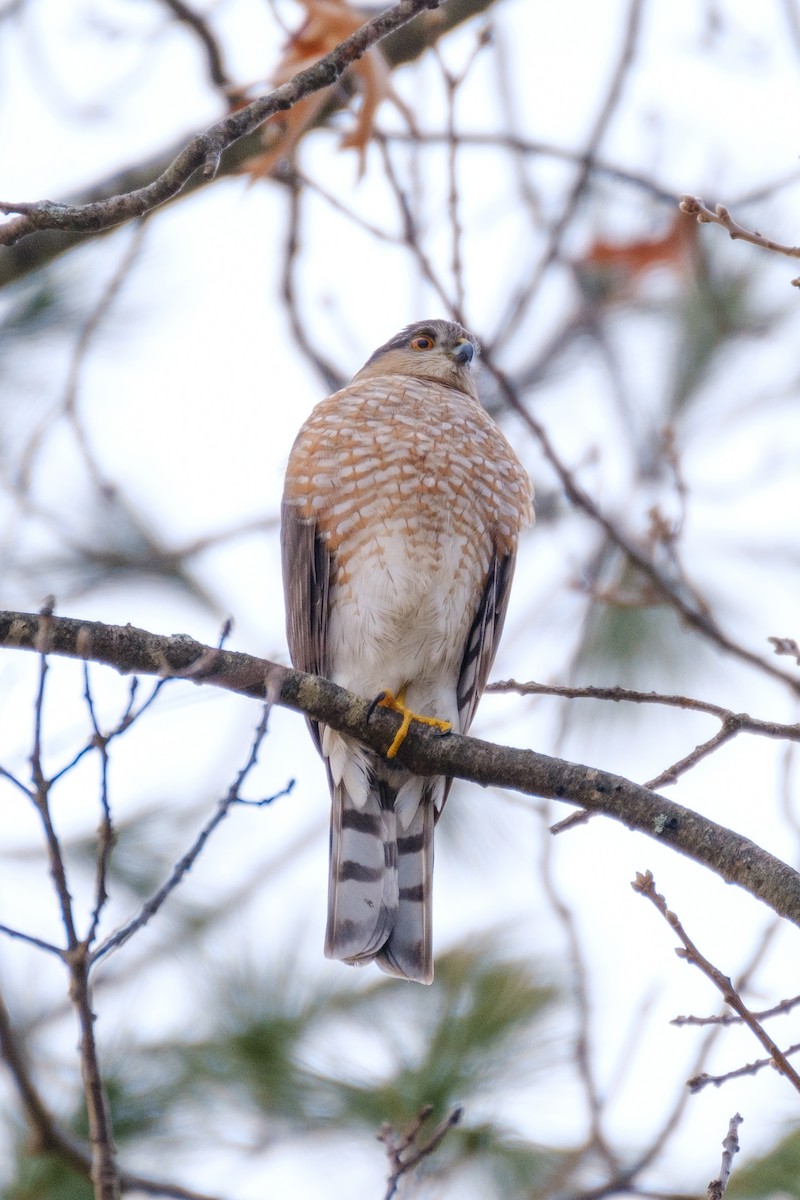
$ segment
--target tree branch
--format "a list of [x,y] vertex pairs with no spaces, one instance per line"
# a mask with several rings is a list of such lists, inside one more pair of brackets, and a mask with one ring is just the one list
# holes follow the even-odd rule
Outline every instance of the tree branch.
[[584,513],[604,531],[610,540],[653,586],[657,594],[676,611],[685,624],[722,650],[788,686],[796,696],[800,696],[800,679],[784,671],[767,660],[735,642],[719,625],[703,600],[683,579],[658,564],[649,552],[601,509],[561,459],[544,426],[526,408],[507,374],[493,361],[492,352],[483,347],[482,361],[495,380],[501,393],[511,410],[517,413],[537,440],[545,457],[555,471],[571,504]]
[[426,9],[436,9],[442,0],[401,0],[398,4],[374,17],[327,55],[286,83],[225,118],[191,140],[156,180],[138,189],[84,205],[74,206],[44,200],[36,202],[0,202],[0,212],[22,214],[15,219],[0,225],[0,245],[12,245],[31,233],[44,230],[79,232],[98,232],[144,214],[177,195],[199,167],[206,182],[216,176],[223,150],[254,130],[275,113],[288,110],[302,98],[336,83],[350,65],[362,57],[370,47]]
[[653,874],[649,871],[638,873],[632,885],[634,890],[651,901],[683,943],[683,948],[675,950],[678,956],[697,966],[720,992],[725,1003],[735,1011],[771,1056],[775,1068],[800,1092],[800,1075],[788,1061],[785,1055],[745,1004],[729,977],[705,957],[687,934],[677,914],[669,909],[663,895],[657,892]]
[[734,1156],[740,1149],[738,1133],[738,1129],[744,1119],[737,1112],[730,1120],[728,1130],[723,1143],[723,1153],[719,1176],[708,1184],[707,1194],[708,1200],[721,1200],[729,1181],[732,1170]]
[[[604,814],[667,845],[748,891],[780,915],[800,926],[800,874],[746,838],[627,779],[600,770],[526,750],[506,747],[455,734],[442,737],[414,723],[398,754],[397,763],[421,775],[441,775],[466,779],[484,785],[510,788],[529,795],[556,799]],[[121,627],[49,615],[0,611],[0,646],[101,662],[123,672],[183,678],[199,684],[208,684],[295,710],[350,736],[383,753],[397,732],[399,717],[325,680],[245,654],[209,647],[185,635],[167,637],[130,626]]]
[[[749,230],[735,220],[726,206],[718,203],[712,211],[701,198],[690,195],[682,195],[679,205],[681,211],[696,218],[699,223],[715,223],[726,229],[733,240],[743,240],[758,246],[789,257],[800,258],[800,246],[789,246],[766,237],[756,230]],[[800,286],[800,276],[792,281],[793,285]]]
[[433,1106],[427,1105],[420,1110],[410,1128],[405,1134],[399,1136],[388,1122],[383,1125],[377,1138],[385,1147],[391,1170],[387,1183],[386,1200],[392,1200],[397,1194],[401,1178],[415,1169],[421,1161],[435,1151],[452,1128],[459,1123],[463,1114],[462,1106],[455,1106],[427,1140],[419,1141],[421,1131],[433,1111]]
[[[21,1100],[29,1123],[35,1134],[35,1153],[51,1153],[71,1166],[82,1175],[89,1176],[92,1166],[91,1148],[86,1143],[59,1124],[45,1102],[34,1081],[30,1066],[20,1044],[19,1034],[13,1027],[3,997],[0,992],[0,1056],[5,1062]],[[154,1196],[168,1197],[172,1200],[219,1200],[219,1198],[192,1190],[166,1180],[158,1180],[121,1170],[120,1183],[123,1191],[135,1191]]]

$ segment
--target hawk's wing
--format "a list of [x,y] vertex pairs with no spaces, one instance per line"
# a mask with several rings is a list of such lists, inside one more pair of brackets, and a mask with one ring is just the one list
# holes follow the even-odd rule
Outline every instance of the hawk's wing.
[[515,564],[515,554],[499,553],[496,546],[479,605],[468,636],[457,687],[457,700],[462,732],[467,733],[472,721],[496,654],[506,614]]
[[[296,505],[283,502],[281,516],[281,546],[288,642],[292,662],[296,669],[313,674],[325,676],[329,674],[327,656],[327,628],[331,571],[331,558],[319,533],[316,521],[303,520]],[[315,743],[320,749],[320,736],[317,722],[308,721]]]

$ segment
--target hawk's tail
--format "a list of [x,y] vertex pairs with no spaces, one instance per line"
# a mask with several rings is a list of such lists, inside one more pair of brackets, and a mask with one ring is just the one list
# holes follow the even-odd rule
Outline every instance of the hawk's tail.
[[325,955],[351,963],[364,963],[374,959],[382,970],[396,976],[430,984],[433,977],[431,926],[434,808],[430,795],[430,780],[407,781],[402,789],[407,794],[413,785],[419,799],[414,806],[404,798],[400,813],[396,810],[397,788],[373,777],[357,805],[343,781],[332,783],[332,805],[328,918]]

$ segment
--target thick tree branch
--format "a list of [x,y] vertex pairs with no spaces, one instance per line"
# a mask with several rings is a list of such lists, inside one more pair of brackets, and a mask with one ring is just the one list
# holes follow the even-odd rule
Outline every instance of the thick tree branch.
[[401,0],[398,4],[374,17],[327,55],[286,83],[225,118],[191,140],[161,175],[150,184],[130,192],[80,206],[71,206],[44,200],[36,202],[0,202],[0,212],[22,214],[0,226],[0,245],[12,245],[31,233],[44,230],[66,230],[72,232],[98,232],[144,214],[177,195],[199,167],[206,180],[213,179],[218,172],[222,151],[257,128],[274,113],[288,110],[302,98],[337,82],[351,64],[361,58],[370,47],[426,9],[436,9],[442,0]]
[[[782,916],[800,926],[800,874],[748,839],[620,776],[526,750],[505,747],[459,735],[440,736],[414,724],[396,760],[420,775],[440,774],[554,799],[602,813],[669,846],[714,871],[724,880],[742,887]],[[331,682],[244,654],[208,647],[185,635],[167,637],[130,626],[121,627],[49,615],[0,612],[0,646],[71,657],[109,665],[121,672],[184,678],[199,684],[209,684],[298,711],[351,736],[383,753],[397,732],[399,718],[382,707],[371,713],[371,701],[354,696]]]

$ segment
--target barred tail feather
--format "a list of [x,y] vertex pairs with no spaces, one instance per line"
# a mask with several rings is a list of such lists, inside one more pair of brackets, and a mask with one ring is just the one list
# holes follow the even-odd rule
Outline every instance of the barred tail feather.
[[418,806],[407,830],[401,832],[397,840],[398,907],[391,930],[384,944],[376,956],[377,965],[387,973],[426,984],[431,983],[433,978],[432,939],[432,880],[433,868],[434,806],[426,796]]
[[326,956],[353,963],[370,961],[384,943],[391,929],[398,906],[397,849],[396,820],[392,805],[393,793],[387,796],[385,787],[371,789],[361,806],[357,806],[342,782],[332,788],[332,804],[328,917],[325,949]]
[[374,960],[386,973],[428,984],[433,978],[431,939],[431,889],[433,858],[434,806],[427,794],[429,781],[415,781],[426,796],[411,815],[406,808],[401,825],[394,807],[398,790],[387,782],[373,779],[365,799],[358,806],[342,782],[332,785],[332,808],[328,914],[325,955],[356,965]]

